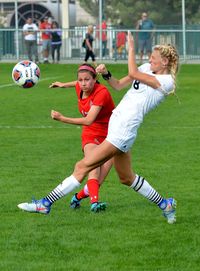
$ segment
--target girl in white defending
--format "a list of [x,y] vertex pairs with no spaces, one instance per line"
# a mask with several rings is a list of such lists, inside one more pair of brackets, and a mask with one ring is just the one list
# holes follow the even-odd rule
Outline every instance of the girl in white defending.
[[[44,198],[28,203],[22,203],[17,206],[26,211],[46,214],[50,212],[53,203],[73,190],[78,187],[86,175],[93,169],[103,164],[112,157],[114,158],[114,165],[119,177],[120,181],[151,201],[158,205],[166,218],[168,223],[173,224],[176,220],[176,202],[174,198],[165,199],[142,177],[134,173],[131,167],[131,156],[129,151],[135,140],[137,135],[137,130],[142,122],[144,117],[150,110],[154,108],[169,94],[175,91],[176,81],[176,76],[178,69],[179,56],[175,48],[169,45],[159,45],[154,48],[148,64],[145,64],[138,68],[137,67],[135,59],[134,41],[130,31],[128,34],[128,75],[119,80],[115,79],[102,63],[96,69],[97,72],[101,73],[104,79],[116,90],[120,90],[132,83],[131,87],[113,112],[110,119],[107,138],[99,145],[95,149],[92,155],[84,158],[75,164],[74,172],[61,183],[51,192]],[[52,195],[55,200],[52,201]]]

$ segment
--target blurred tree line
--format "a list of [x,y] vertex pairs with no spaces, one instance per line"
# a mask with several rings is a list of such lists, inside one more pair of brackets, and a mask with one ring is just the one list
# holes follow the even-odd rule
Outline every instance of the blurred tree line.
[[[106,20],[110,20],[112,25],[119,25],[123,24],[124,27],[130,27],[135,28],[137,20],[140,19],[142,12],[147,12],[156,25],[182,25],[182,0],[125,0],[121,1],[117,0],[102,0],[103,8],[103,16]],[[185,10],[186,24],[200,24],[200,0],[185,0]],[[90,14],[98,20],[99,12],[99,0],[79,0],[81,6]]]

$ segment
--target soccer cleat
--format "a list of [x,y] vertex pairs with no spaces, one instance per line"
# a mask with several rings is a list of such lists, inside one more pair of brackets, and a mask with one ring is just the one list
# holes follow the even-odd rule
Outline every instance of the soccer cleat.
[[106,209],[107,205],[105,202],[95,202],[97,203],[92,203],[91,206],[91,210],[90,208],[91,211],[96,213],[102,211],[104,211]]
[[81,207],[80,203],[81,201],[82,200],[78,200],[77,197],[77,192],[72,198],[70,203],[70,207],[73,209],[76,209]]
[[171,224],[175,223],[176,221],[176,200],[172,198],[168,198],[170,199],[167,199],[167,205],[165,209],[164,208],[163,213],[164,217],[166,217],[168,223]]
[[43,198],[39,200],[37,200],[33,199],[31,203],[22,203],[18,204],[18,208],[19,208],[25,211],[30,212],[36,213],[47,214],[49,213],[51,209],[51,205],[49,201],[47,199]]

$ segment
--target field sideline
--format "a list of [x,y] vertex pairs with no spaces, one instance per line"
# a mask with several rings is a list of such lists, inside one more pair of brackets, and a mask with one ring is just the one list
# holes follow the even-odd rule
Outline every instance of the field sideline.
[[[178,203],[177,216],[177,224],[169,225],[162,216],[161,212],[157,207],[128,188],[119,184],[116,172],[112,170],[100,191],[100,200],[108,202],[108,208],[104,213],[94,214],[90,212],[89,200],[84,201],[80,210],[74,211],[69,208],[69,202],[73,193],[57,202],[48,216],[22,212],[17,208],[17,204],[24,201],[30,201],[32,197],[41,198],[72,172],[74,163],[82,157],[80,141],[81,127],[68,125],[54,121],[50,118],[51,108],[69,116],[79,116],[75,92],[73,89],[48,89],[49,84],[54,81],[70,81],[76,79],[77,64],[40,65],[41,73],[41,79],[37,86],[31,89],[22,89],[12,83],[11,73],[14,63],[5,64],[0,63],[0,98],[1,102],[0,117],[0,173],[1,196],[0,215],[1,219],[0,228],[0,271],[7,271],[166,271],[198,271],[200,262],[200,237],[199,233],[200,221],[198,212],[200,187],[199,180],[199,159],[200,147],[199,140],[200,128],[199,83],[200,65],[194,64],[182,65],[178,77],[178,85],[177,94],[181,103],[173,96],[168,97],[166,101],[148,115],[139,130],[138,137],[133,149],[133,165],[136,172],[147,178],[152,185],[165,197],[175,197]],[[127,74],[127,64],[107,64],[113,75],[119,78]],[[116,92],[110,89],[114,99],[117,104],[126,91]],[[100,82],[107,83],[100,78]]]

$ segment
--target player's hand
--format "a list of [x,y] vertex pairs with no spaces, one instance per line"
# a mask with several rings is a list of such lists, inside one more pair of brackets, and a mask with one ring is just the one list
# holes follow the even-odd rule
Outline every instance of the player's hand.
[[49,87],[50,88],[52,88],[63,87],[63,83],[59,82],[54,82],[50,84]]
[[96,67],[96,72],[100,74],[108,74],[108,71],[105,65],[106,64],[101,64]]
[[56,120],[60,120],[63,115],[59,112],[53,110],[52,109],[51,114],[52,119]]

